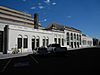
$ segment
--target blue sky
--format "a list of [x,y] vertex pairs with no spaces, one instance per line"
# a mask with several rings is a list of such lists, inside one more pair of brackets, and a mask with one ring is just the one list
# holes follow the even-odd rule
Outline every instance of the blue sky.
[[92,37],[95,37],[100,38],[100,0],[0,0],[0,6],[4,6],[14,9],[24,12],[34,15],[32,14],[36,13],[34,12],[39,13],[39,17],[40,21],[42,24],[42,25],[46,27],[48,24],[52,23],[56,23],[69,26],[76,28],[80,30],[84,33]]

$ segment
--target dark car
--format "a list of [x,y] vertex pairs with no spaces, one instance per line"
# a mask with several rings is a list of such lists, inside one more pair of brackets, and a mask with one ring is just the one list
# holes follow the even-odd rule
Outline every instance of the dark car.
[[68,54],[67,53],[67,48],[65,47],[61,47],[60,44],[50,44],[49,46],[48,44],[47,50],[49,54],[58,55]]
[[55,48],[60,48],[61,47],[60,44],[51,44],[47,46],[47,49],[49,52],[54,51]]
[[47,48],[45,47],[38,47],[40,48],[36,48],[33,53],[35,54],[42,55],[47,55],[48,53]]

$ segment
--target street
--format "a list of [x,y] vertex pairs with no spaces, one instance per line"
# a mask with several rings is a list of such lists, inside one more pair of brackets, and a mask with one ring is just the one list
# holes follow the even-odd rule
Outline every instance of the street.
[[100,47],[95,47],[93,48],[87,48],[75,50],[72,50],[68,51],[68,53],[64,55],[43,55],[45,56],[40,55],[36,55],[30,54],[26,56],[17,57],[5,59],[1,59],[0,62],[0,72],[35,72],[33,73],[38,72],[44,72],[42,73],[46,72],[51,73],[55,72],[56,73],[62,72],[64,73],[71,72],[75,71],[73,72],[88,72],[92,71],[93,72],[94,70],[99,71],[100,63],[99,58],[100,60]]

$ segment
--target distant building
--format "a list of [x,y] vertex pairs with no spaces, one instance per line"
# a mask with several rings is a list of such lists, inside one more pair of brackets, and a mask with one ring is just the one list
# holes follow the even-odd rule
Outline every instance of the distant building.
[[46,46],[53,43],[57,43],[61,45],[62,46],[69,48],[73,48],[88,47],[93,46],[93,42],[92,38],[88,37],[83,35],[81,31],[74,28],[61,25],[54,23],[51,24],[46,27],[48,28],[43,28],[41,24],[39,23],[38,14],[36,14],[34,15],[34,19],[32,18],[30,14],[28,14],[11,9],[1,6],[0,7],[0,52],[3,52],[4,54],[9,53],[11,53],[16,50],[19,50],[19,53],[30,52],[36,48],[41,46],[48,47]]
[[96,38],[93,38],[93,46],[100,46],[100,40]]
[[82,47],[89,47],[93,46],[93,39],[92,38],[87,36],[84,34],[82,34],[82,39],[81,37],[82,41]]

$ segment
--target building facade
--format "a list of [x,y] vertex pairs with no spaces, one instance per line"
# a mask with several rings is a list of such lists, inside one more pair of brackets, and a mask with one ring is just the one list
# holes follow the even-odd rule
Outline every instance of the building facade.
[[84,34],[82,34],[82,47],[89,47],[93,46],[93,39],[88,36],[87,36]]
[[44,28],[42,29],[41,25],[39,25],[38,21],[38,17],[35,13],[35,18],[33,19],[30,14],[28,14],[14,10],[4,7],[0,6],[0,52],[2,52],[6,54],[7,53],[11,53],[15,50],[18,49],[19,51],[19,53],[29,52],[33,52],[31,51],[38,47],[42,47],[42,46],[46,47],[50,44],[57,43],[61,45],[62,46],[69,48],[75,48],[86,47],[83,43],[84,40],[89,41],[87,44],[88,47],[93,46],[93,40],[90,38],[86,36],[83,36],[81,31],[74,28],[61,25],[54,23],[53,23],[49,25],[48,26],[48,27],[44,29]]

